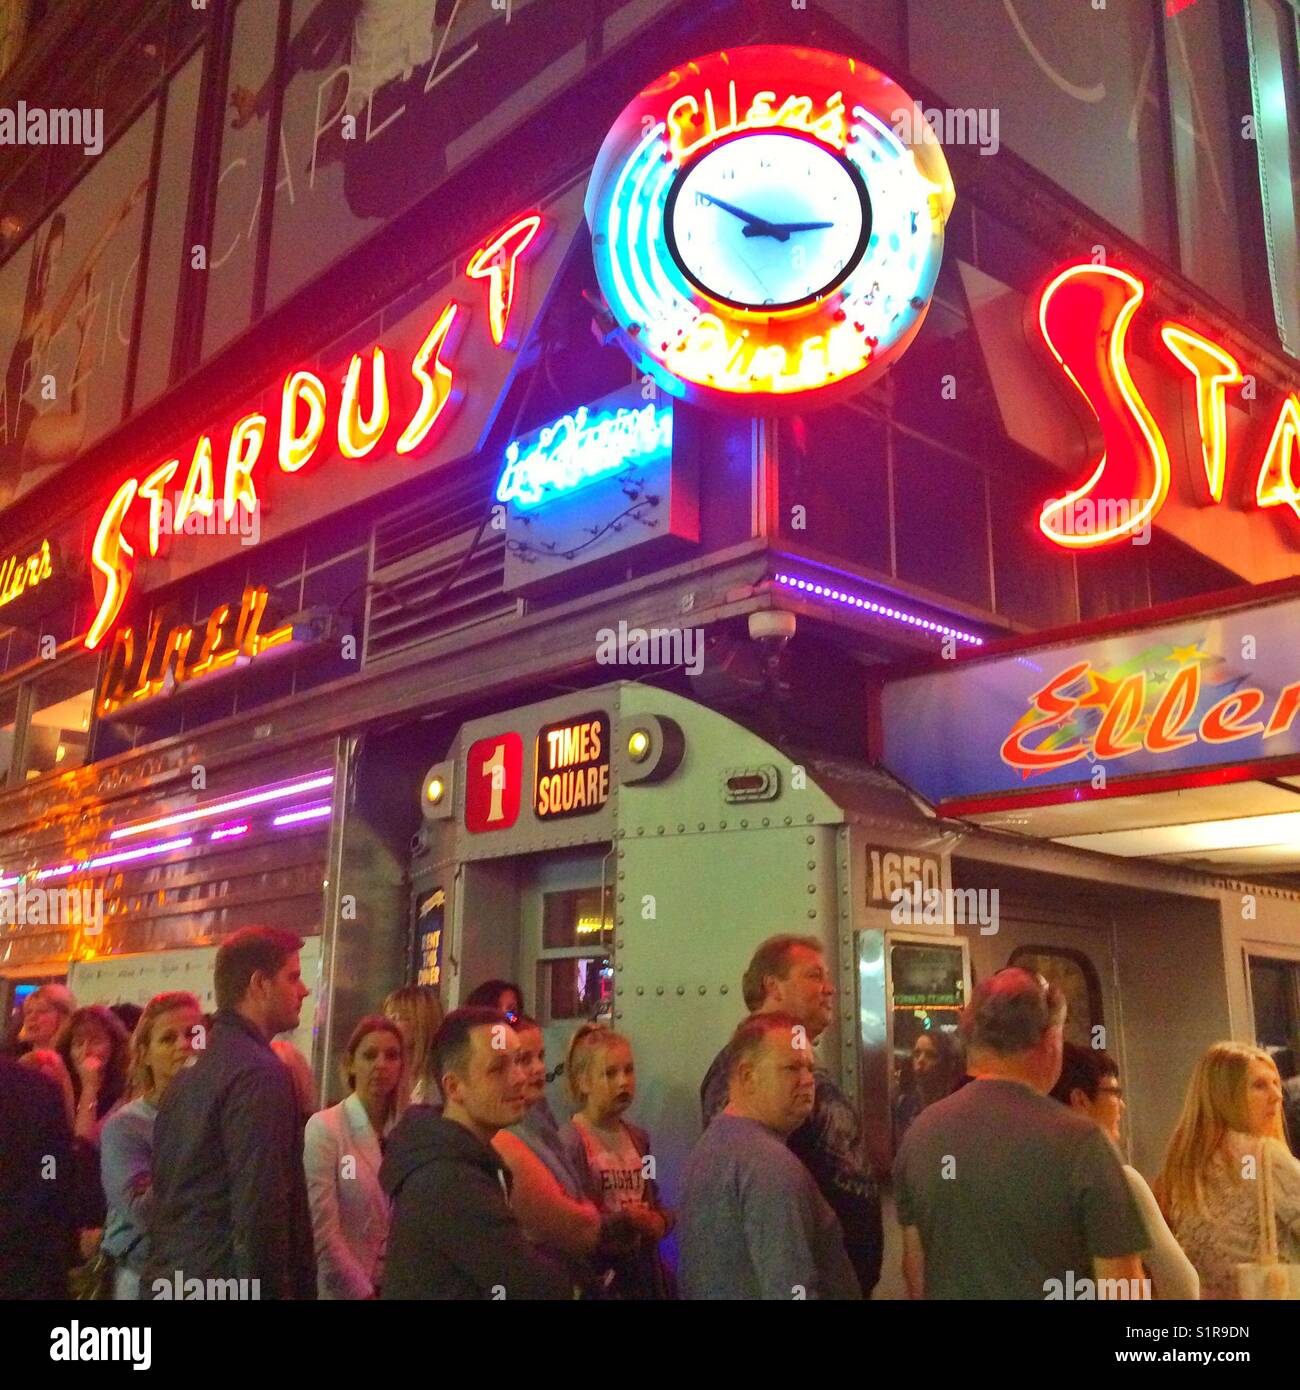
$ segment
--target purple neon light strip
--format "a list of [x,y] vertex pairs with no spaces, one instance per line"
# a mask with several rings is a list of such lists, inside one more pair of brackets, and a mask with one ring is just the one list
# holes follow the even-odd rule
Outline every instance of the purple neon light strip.
[[332,785],[334,778],[332,773],[321,772],[304,780],[283,786],[266,788],[229,800],[215,803],[154,820],[120,828],[110,833],[110,840],[117,840],[149,831],[183,824],[270,802]]
[[211,832],[209,836],[209,841],[217,841],[228,838],[240,836],[248,832],[251,827],[247,822],[237,825],[219,828]]
[[[182,837],[139,847],[133,850],[104,855],[55,867],[48,867],[37,871],[33,876],[37,883],[52,878],[67,876],[75,872],[86,872],[136,860],[190,846],[193,842],[192,837]],[[11,886],[21,881],[22,876],[0,881],[0,887]]]
[[984,639],[959,629],[914,615],[899,609],[851,594],[843,590],[796,578],[787,574],[779,573],[774,576],[775,581],[785,586],[835,601],[849,607],[872,613],[900,624],[954,638],[974,646],[984,646]]
[[272,822],[272,827],[280,827],[330,816],[333,808],[328,803],[284,814],[275,817]]

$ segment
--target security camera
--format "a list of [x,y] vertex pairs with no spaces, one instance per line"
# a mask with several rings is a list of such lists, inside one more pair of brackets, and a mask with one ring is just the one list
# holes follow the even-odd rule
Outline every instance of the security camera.
[[752,612],[748,617],[748,633],[752,641],[787,643],[795,634],[797,626],[796,614],[785,611],[772,609]]

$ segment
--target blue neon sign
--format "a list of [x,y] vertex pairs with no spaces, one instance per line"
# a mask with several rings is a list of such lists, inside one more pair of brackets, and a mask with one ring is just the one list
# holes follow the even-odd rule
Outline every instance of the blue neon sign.
[[585,405],[524,439],[512,441],[506,450],[505,466],[496,491],[497,499],[525,510],[570,493],[634,464],[646,466],[671,456],[673,418],[672,405],[651,403],[641,407],[593,412]]

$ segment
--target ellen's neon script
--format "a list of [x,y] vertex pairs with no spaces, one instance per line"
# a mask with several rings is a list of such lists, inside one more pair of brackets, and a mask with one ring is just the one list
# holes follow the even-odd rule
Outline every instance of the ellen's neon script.
[[635,462],[646,464],[664,458],[672,448],[672,408],[651,403],[640,409],[624,408],[592,416],[586,405],[539,431],[536,443],[525,449],[526,441],[513,440],[506,450],[506,464],[495,494],[500,502],[514,502],[519,509],[528,509],[616,472]]

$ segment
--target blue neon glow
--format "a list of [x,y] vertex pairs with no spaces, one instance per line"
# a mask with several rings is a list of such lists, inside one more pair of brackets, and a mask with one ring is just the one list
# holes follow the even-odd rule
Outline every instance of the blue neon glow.
[[496,491],[497,499],[527,509],[576,490],[635,463],[647,465],[670,456],[672,445],[672,408],[651,403],[639,409],[624,408],[592,414],[586,405],[541,429],[531,447],[524,448],[526,441],[513,440],[506,450],[506,464]]

